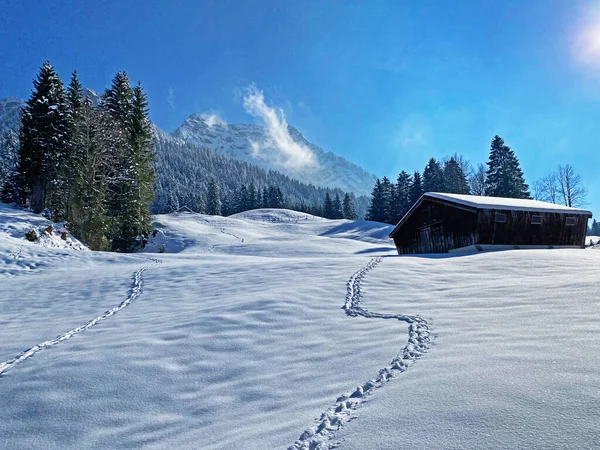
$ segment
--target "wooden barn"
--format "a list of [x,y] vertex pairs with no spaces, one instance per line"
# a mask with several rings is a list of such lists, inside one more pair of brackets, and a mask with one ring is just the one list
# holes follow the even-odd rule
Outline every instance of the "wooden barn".
[[443,253],[464,250],[489,250],[507,248],[561,247],[584,247],[588,220],[593,214],[589,211],[533,200],[438,193],[425,193],[405,215],[389,235],[394,241],[399,254]]

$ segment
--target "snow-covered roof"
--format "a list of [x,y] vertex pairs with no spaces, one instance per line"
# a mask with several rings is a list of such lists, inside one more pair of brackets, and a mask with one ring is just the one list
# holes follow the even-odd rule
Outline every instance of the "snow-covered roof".
[[523,211],[544,212],[555,213],[572,214],[593,215],[590,211],[534,200],[497,197],[466,195],[431,192],[427,192],[423,196],[439,199],[471,207],[481,209],[518,210]]

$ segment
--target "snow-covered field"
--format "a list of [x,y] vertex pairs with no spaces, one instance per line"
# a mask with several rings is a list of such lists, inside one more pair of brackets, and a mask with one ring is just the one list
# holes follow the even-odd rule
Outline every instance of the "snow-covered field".
[[441,448],[595,448],[598,441],[600,386],[600,309],[598,294],[599,250],[525,250],[446,257],[399,257],[386,237],[391,227],[369,222],[330,221],[288,211],[253,211],[227,218],[188,214],[155,216],[156,226],[162,229],[150,248],[167,252],[124,255],[45,247],[20,238],[31,222],[45,227],[44,219],[0,205],[0,448],[162,448],[249,449],[338,447],[352,449]]

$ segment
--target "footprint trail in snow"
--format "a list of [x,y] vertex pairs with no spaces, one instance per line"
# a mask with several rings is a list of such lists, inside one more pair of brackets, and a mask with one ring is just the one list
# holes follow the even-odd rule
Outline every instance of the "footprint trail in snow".
[[399,374],[403,372],[429,349],[431,331],[429,322],[419,316],[384,314],[377,313],[366,310],[360,306],[361,292],[361,283],[366,274],[382,262],[383,257],[375,257],[348,280],[346,299],[343,308],[348,316],[355,317],[359,316],[369,318],[394,319],[408,323],[408,342],[399,355],[394,358],[387,367],[381,368],[376,378],[370,380],[359,386],[353,391],[340,396],[333,405],[322,414],[315,425],[306,430],[294,444],[290,446],[288,450],[325,450],[337,447],[341,443],[332,441],[337,431],[347,422],[352,419],[354,412],[374,390],[379,388]]
[[20,353],[12,359],[0,363],[0,378],[8,371],[43,350],[56,345],[91,327],[115,314],[129,305],[142,293],[143,282],[142,273],[149,269],[162,261],[148,257],[153,263],[140,269],[133,274],[128,296],[121,303],[81,326],[72,329],[59,335],[53,339],[42,342]]

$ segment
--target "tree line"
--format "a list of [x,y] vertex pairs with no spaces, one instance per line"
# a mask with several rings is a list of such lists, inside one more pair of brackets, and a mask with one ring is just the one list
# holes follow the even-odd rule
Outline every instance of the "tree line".
[[125,72],[117,73],[97,106],[83,96],[83,90],[76,71],[72,75],[67,89],[49,61],[44,62],[33,84],[32,93],[23,110],[20,129],[17,168],[2,188],[2,198],[30,208],[36,213],[43,213],[53,221],[66,221],[69,231],[96,250],[132,251],[141,246],[144,238],[151,230],[150,205],[154,197],[153,185],[155,177],[152,162],[152,135],[148,112],[148,102],[140,83],[132,87]]
[[559,166],[557,170],[548,174],[534,184],[532,196],[515,152],[508,146],[500,136],[496,135],[491,142],[487,164],[479,164],[474,168],[463,156],[456,154],[441,161],[431,158],[422,172],[417,171],[412,174],[403,171],[399,174],[395,183],[386,177],[377,180],[372,192],[370,205],[366,219],[394,224],[401,219],[425,192],[434,192],[527,199],[531,198],[556,203],[561,203],[567,206],[581,206],[585,200],[587,192],[580,177],[570,165]]
[[285,197],[281,189],[277,186],[264,187],[258,190],[252,181],[248,186],[243,184],[228,198],[222,199],[219,186],[215,180],[211,180],[208,189],[206,204],[202,211],[211,215],[231,215],[250,210],[263,208],[288,209],[307,213],[331,219],[347,219],[354,220],[358,218],[352,194],[345,192],[343,202],[337,192],[333,198],[327,190],[322,204],[311,204],[303,202],[291,203]]
[[274,170],[266,170],[248,162],[236,160],[207,148],[192,143],[179,141],[159,131],[155,136],[155,159],[157,178],[155,185],[156,197],[152,208],[153,212],[159,214],[172,212],[184,207],[198,213],[229,215],[258,207],[263,208],[286,208],[323,217],[338,218],[337,208],[329,208],[329,202],[337,204],[336,197],[342,206],[347,205],[344,218],[365,215],[369,200],[367,196],[356,196],[336,188],[323,188],[301,182]]

